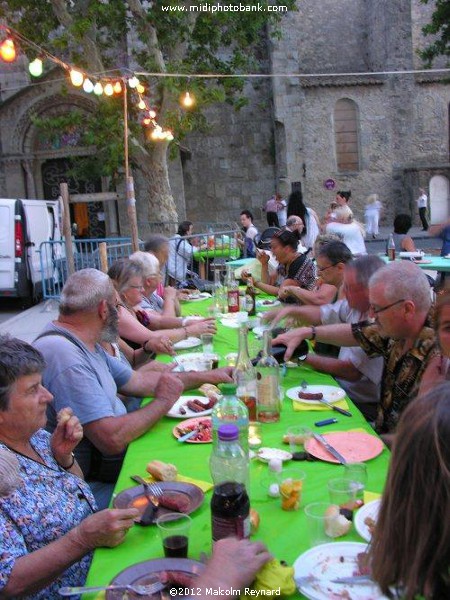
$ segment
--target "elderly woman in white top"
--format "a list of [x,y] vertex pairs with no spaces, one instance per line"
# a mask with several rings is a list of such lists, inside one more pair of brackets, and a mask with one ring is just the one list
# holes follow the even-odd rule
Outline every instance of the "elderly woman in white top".
[[333,222],[329,222],[326,226],[326,233],[332,233],[339,234],[344,242],[351,251],[354,256],[363,255],[367,254],[364,239],[365,232],[363,226],[358,221],[354,219],[352,210],[346,205],[335,209],[336,220]]

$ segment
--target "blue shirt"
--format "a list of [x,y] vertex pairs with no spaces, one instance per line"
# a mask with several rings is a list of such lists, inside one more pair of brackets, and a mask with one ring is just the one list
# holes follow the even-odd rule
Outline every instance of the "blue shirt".
[[[0,497],[0,591],[6,586],[17,559],[39,549],[60,538],[76,526],[96,509],[95,500],[88,486],[83,480],[61,468],[53,456],[50,445],[50,433],[40,429],[30,440],[32,446],[44,461],[45,465],[14,452],[20,464],[21,485],[7,497]],[[57,580],[43,590],[25,597],[37,600],[59,600],[58,589],[63,586],[78,586],[84,584],[93,554],[89,553],[59,576]],[[0,443],[1,449],[6,447]]]

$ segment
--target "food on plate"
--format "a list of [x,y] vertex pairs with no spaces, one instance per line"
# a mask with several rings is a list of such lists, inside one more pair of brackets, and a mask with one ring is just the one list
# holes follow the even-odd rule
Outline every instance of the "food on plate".
[[212,439],[212,424],[211,419],[200,419],[195,423],[191,423],[188,425],[181,425],[176,427],[176,430],[180,437],[193,431],[194,430],[198,430],[196,434],[188,440],[194,442],[210,442]]
[[147,464],[146,470],[158,481],[175,481],[177,477],[178,473],[177,469],[175,465],[169,463],[165,463],[157,460],[153,460]]
[[199,387],[199,391],[206,395],[205,396],[209,398],[214,398],[216,401],[222,395],[220,389],[216,386],[212,384],[205,383]]
[[347,519],[340,511],[339,507],[335,505],[330,505],[325,512],[325,532],[328,536],[333,538],[340,537],[346,534],[351,529],[352,522]]
[[292,510],[298,510],[300,504],[302,485],[303,482],[300,480],[296,480],[292,478],[288,478],[283,480],[279,487],[281,498],[281,506],[283,510],[291,511]]
[[196,413],[201,412],[202,412],[208,408],[210,407],[206,405],[199,400],[195,399],[193,400],[189,400],[186,404],[187,407],[192,411]]
[[370,557],[368,552],[361,552],[356,555],[358,571],[355,575],[366,575],[371,576],[372,572],[370,562]]
[[250,511],[250,525],[251,529],[250,533],[253,534],[258,530],[260,522],[260,516],[258,512],[255,509],[251,508]]
[[186,573],[181,571],[161,571],[159,577],[161,582],[167,584],[167,587],[174,586],[179,586],[184,588],[188,588],[192,587],[194,580],[197,576],[193,574]]
[[213,408],[217,402],[216,398],[211,397],[203,399],[195,398],[187,401],[178,408],[179,413],[183,415],[187,414],[186,408],[195,413],[199,413]]
[[323,399],[323,394],[322,392],[312,393],[303,391],[299,391],[301,392],[298,392],[298,396],[300,399],[313,400],[318,400]]
[[190,503],[188,498],[178,493],[174,492],[165,491],[159,498],[159,504],[163,507],[175,512],[185,513],[189,510]]
[[364,519],[364,524],[366,525],[369,532],[371,536],[373,535],[375,530],[376,522],[372,517],[368,516]]

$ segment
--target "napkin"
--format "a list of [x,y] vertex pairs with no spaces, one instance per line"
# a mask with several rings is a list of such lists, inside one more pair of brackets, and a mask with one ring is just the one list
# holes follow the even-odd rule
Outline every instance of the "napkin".
[[364,504],[366,504],[374,500],[381,498],[382,494],[377,492],[373,492],[366,490],[364,490],[364,494],[363,498],[364,500]]
[[[182,475],[178,475],[176,479],[177,482],[191,483],[197,486],[204,492],[206,492],[213,488],[213,483],[200,480]],[[143,477],[143,479],[149,483],[157,483],[159,482],[150,475]]]
[[[257,574],[251,589],[258,591],[262,591],[262,595],[269,595],[268,592],[280,590],[280,595],[285,596],[293,594],[296,589],[294,578],[294,568],[289,566],[282,565],[277,559],[272,559],[263,566]],[[241,595],[241,598],[248,599],[256,597],[250,594]]]
[[[293,407],[294,411],[315,411],[332,410],[331,408],[323,404],[317,404],[309,403],[293,400]],[[348,410],[349,406],[346,400],[341,400],[332,404],[335,406]]]

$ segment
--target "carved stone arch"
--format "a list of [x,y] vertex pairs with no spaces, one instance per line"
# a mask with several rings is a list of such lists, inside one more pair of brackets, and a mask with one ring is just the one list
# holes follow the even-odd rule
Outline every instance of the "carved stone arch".
[[[28,156],[35,154],[35,139],[37,134],[37,130],[32,121],[32,116],[54,116],[75,108],[81,109],[87,113],[93,113],[95,109],[95,103],[87,97],[75,95],[67,95],[55,94],[51,96],[41,97],[28,108],[16,124],[13,135],[14,145],[11,151]],[[64,148],[64,154],[69,154],[69,148]],[[79,154],[79,150],[73,153]]]

